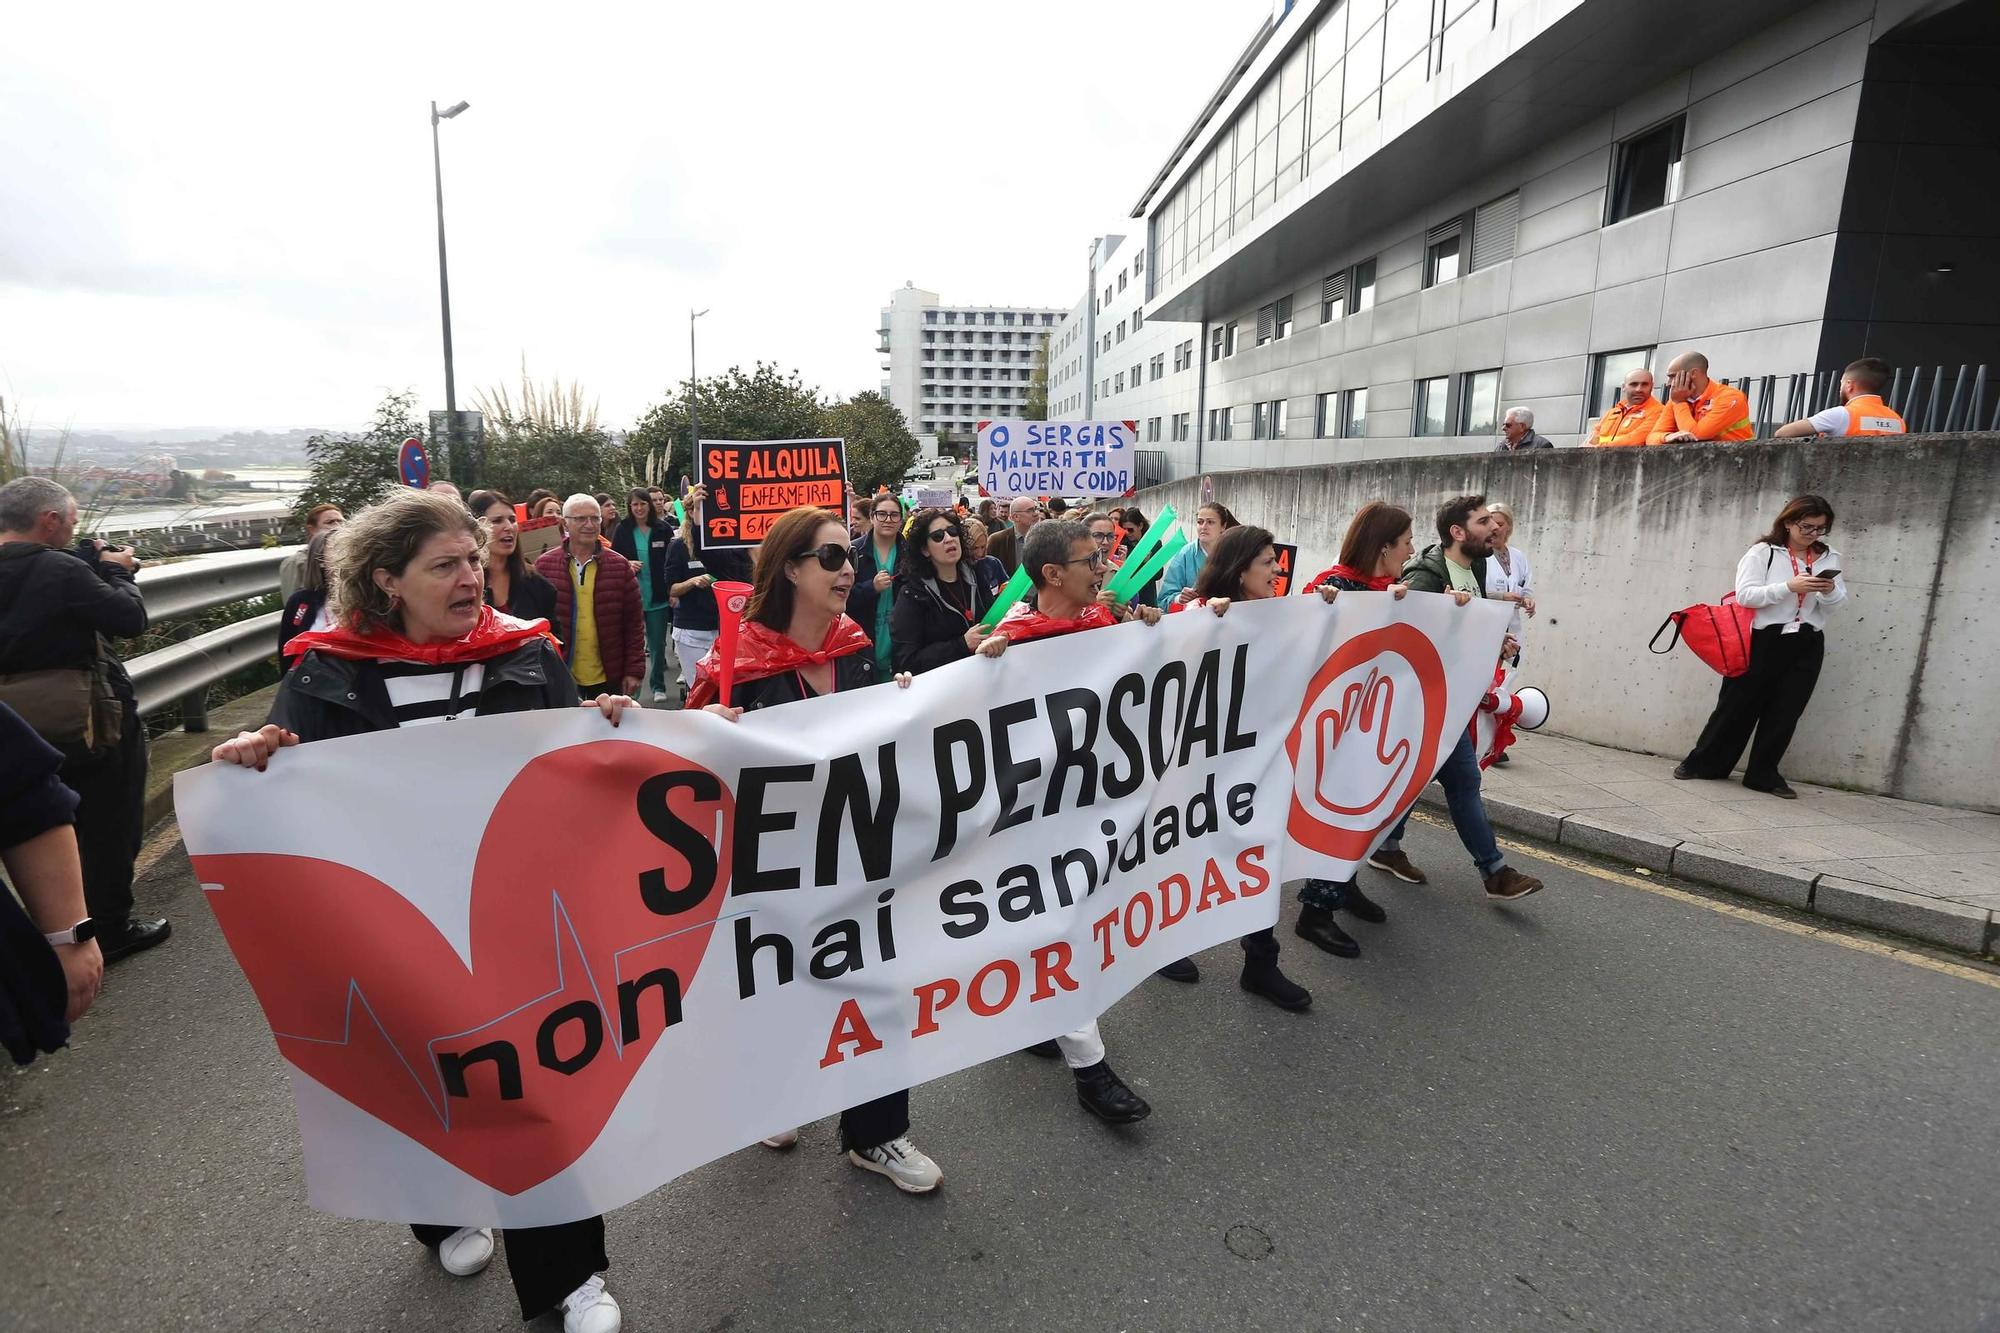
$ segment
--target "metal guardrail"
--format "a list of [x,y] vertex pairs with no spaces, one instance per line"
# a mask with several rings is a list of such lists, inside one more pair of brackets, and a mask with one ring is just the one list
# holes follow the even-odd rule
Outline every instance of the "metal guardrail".
[[[243,668],[275,654],[280,613],[275,612],[232,623],[125,662],[134,684],[142,717],[179,702],[185,730],[197,733],[207,731],[206,692],[208,687]],[[278,592],[280,564],[298,547],[280,547],[215,555],[140,570],[137,580],[146,604],[150,623],[155,626],[248,599]]]
[[[1911,434],[1954,433],[1961,430],[2000,431],[2000,396],[1988,412],[1989,377],[1988,366],[1963,364],[1949,377],[1944,366],[1895,368],[1892,384],[1883,392],[1883,400],[1904,418]],[[1838,405],[1841,370],[1824,370],[1786,375],[1749,376],[1722,381],[1747,393],[1758,439],[1769,438],[1774,427]]]

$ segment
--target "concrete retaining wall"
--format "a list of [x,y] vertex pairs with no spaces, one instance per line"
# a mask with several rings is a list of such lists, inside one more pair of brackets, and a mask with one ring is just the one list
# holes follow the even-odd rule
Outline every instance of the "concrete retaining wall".
[[[2000,808],[2000,436],[1968,435],[1624,449],[1560,449],[1523,456],[1450,455],[1213,474],[1215,494],[1242,519],[1299,544],[1306,574],[1331,564],[1349,518],[1368,499],[1386,499],[1413,511],[1419,548],[1434,540],[1434,510],[1448,496],[1475,491],[1512,504],[1518,517],[1515,543],[1533,561],[1540,614],[1526,629],[1521,681],[1546,688],[1554,705],[1549,731],[1630,750],[1678,756],[1691,744],[1714,701],[1718,678],[1683,647],[1669,656],[1648,656],[1645,644],[1668,611],[1718,598],[1732,587],[1736,563],[1789,498],[1805,492],[1824,494],[1838,512],[1831,543],[1841,554],[1851,600],[1829,617],[1828,656],[1815,698],[1790,749],[1786,775],[1810,782],[1961,807]],[[1190,526],[1201,483],[1194,477],[1145,491],[1137,500],[1150,516],[1169,502]]]

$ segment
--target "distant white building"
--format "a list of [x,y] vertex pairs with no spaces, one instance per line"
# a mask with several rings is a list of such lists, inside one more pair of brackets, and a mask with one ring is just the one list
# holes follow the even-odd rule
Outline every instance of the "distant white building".
[[880,311],[879,350],[884,356],[882,392],[903,414],[910,430],[939,454],[938,437],[947,432],[955,449],[969,453],[978,421],[1019,416],[1025,407],[1036,358],[1044,336],[1053,332],[1062,311],[1018,306],[946,306],[936,293],[905,284]]
[[[1150,320],[1146,316],[1146,247],[1136,238],[1106,234],[1095,241],[1091,256],[1091,290],[1059,321],[1050,340],[1049,415],[1050,420],[1128,420],[1137,423],[1140,449],[1149,452],[1192,437],[1199,393],[1199,377],[1195,372],[1201,324]],[[1163,476],[1141,476],[1144,483],[1167,479]]]

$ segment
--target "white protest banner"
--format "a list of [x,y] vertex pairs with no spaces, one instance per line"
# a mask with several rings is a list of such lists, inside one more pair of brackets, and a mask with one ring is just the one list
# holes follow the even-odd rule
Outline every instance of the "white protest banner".
[[176,808],[199,882],[262,1006],[293,1079],[312,1203],[349,1217],[535,1226],[606,1211],[756,1139],[1078,1028],[1167,962],[1276,922],[1284,879],[1349,875],[1434,774],[1489,684],[1509,609],[1431,595],[1346,594],[1330,607],[1315,597],[1265,600],[1014,646],[998,660],[971,658],[915,679],[726,720],[699,713],[628,712],[616,731],[589,709],[501,716],[311,743],[278,753],[264,773],[215,764],[178,775]]
[[977,469],[980,484],[988,494],[1001,497],[1125,497],[1136,493],[1137,421],[1059,422],[1003,420],[977,423]]

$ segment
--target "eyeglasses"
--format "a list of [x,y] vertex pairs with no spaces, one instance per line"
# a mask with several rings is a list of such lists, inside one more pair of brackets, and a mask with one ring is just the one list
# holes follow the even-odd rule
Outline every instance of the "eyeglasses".
[[871,516],[876,520],[900,520],[902,516],[901,510],[875,510]]
[[580,515],[574,516],[564,515],[564,521],[581,526],[601,526],[601,518],[597,516],[584,516]]
[[929,530],[926,535],[928,540],[933,543],[940,542],[948,538],[963,539],[963,529],[958,525],[952,523],[947,525]]
[[1802,536],[1821,536],[1826,534],[1830,529],[1829,525],[1821,524],[1808,524],[1800,523],[1795,525]]
[[1105,558],[1102,552],[1093,552],[1088,556],[1071,559],[1060,563],[1067,564],[1084,563],[1094,570],[1099,569],[1103,566]]
[[796,562],[815,558],[822,569],[834,573],[852,561],[852,552],[846,545],[838,543],[829,543],[792,557]]

